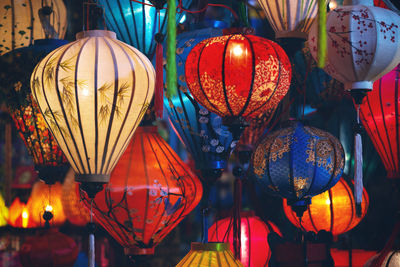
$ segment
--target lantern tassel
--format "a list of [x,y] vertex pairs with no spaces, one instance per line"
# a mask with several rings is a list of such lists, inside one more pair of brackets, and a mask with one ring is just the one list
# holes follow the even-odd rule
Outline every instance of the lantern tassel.
[[360,124],[359,113],[360,105],[357,105],[357,122],[356,127],[354,130],[355,133],[354,138],[354,175],[355,191],[356,213],[358,217],[361,217],[361,206],[362,202],[363,184],[363,169],[362,146],[362,136],[361,138],[362,125]]
[[163,116],[163,97],[164,93],[163,76],[163,47],[162,43],[164,38],[163,34],[159,33],[157,33],[155,37],[156,43],[157,41],[156,52],[156,84],[154,106],[155,104],[155,113],[157,118],[162,118]]
[[172,97],[176,95],[177,91],[177,79],[176,56],[176,0],[168,0],[168,9],[167,13],[168,17],[167,20],[167,97]]
[[90,221],[87,225],[89,233],[89,237],[88,260],[88,267],[95,267],[95,239],[94,235],[95,229],[95,225],[93,222],[93,214],[92,210],[93,204],[93,198],[91,199],[90,216]]
[[327,47],[327,40],[326,21],[327,16],[326,12],[327,12],[326,0],[318,0],[318,67],[320,68],[324,68],[325,64]]
[[235,258],[240,260],[241,258],[241,218],[240,214],[241,210],[241,206],[242,186],[242,182],[240,178],[236,177],[234,185],[234,197],[233,218],[233,240],[234,254]]

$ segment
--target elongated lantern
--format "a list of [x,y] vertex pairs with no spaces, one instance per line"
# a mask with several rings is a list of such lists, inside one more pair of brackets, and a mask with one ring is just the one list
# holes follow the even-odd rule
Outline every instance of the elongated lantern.
[[37,65],[32,75],[31,82],[32,93],[38,103],[45,120],[61,148],[77,175],[76,180],[80,182],[101,183],[107,183],[112,170],[128,144],[130,139],[141,120],[153,96],[155,75],[154,70],[149,60],[136,49],[115,39],[115,32],[94,30],[77,33],[77,41],[61,47],[48,55]]
[[67,11],[63,0],[24,0],[20,1],[14,0],[1,0],[0,5],[2,12],[0,18],[0,34],[2,37],[0,41],[0,55],[1,55],[17,48],[33,44],[33,40],[48,38],[64,38],[66,32],[67,20]]

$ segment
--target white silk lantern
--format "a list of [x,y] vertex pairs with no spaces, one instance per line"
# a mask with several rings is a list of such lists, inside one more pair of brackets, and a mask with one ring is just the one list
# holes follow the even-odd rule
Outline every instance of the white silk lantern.
[[115,33],[109,31],[93,30],[78,33],[76,41],[58,48],[45,57],[36,67],[31,78],[31,85],[32,93],[39,106],[44,118],[58,143],[76,173],[76,180],[85,183],[107,183],[109,179],[109,174],[126,148],[133,134],[140,122],[152,98],[154,91],[155,72],[150,61],[138,50],[122,42],[115,39]]
[[66,32],[67,20],[67,11],[63,0],[0,0],[0,5],[2,12],[0,18],[0,55],[1,55],[17,48],[33,44],[33,40],[48,38],[64,38]]

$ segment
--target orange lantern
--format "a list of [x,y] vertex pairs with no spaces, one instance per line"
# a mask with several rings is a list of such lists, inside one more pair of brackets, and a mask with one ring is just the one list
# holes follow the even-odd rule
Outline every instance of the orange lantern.
[[50,226],[58,226],[63,224],[66,220],[66,215],[65,215],[61,201],[62,188],[60,183],[58,182],[53,185],[47,185],[41,181],[37,181],[33,186],[31,197],[31,204],[27,206],[29,213],[35,223],[43,227],[45,222],[43,218],[43,213],[46,211],[53,213],[53,217],[50,221]]
[[78,192],[79,185],[74,179],[74,172],[71,168],[65,178],[62,187],[62,191],[61,200],[64,212],[68,221],[72,224],[79,226],[83,226],[87,224],[90,220],[90,215],[88,210],[84,207],[83,203],[80,203]]
[[317,232],[321,230],[329,231],[336,236],[344,233],[355,227],[364,217],[368,209],[369,199],[368,194],[364,188],[361,210],[361,217],[357,217],[355,211],[356,209],[352,191],[346,181],[342,177],[337,184],[327,191],[312,198],[312,202],[304,213],[301,223],[301,225],[297,216],[287,204],[285,198],[283,202],[284,211],[289,220],[298,228],[302,228],[306,231],[312,231]]
[[13,201],[9,209],[9,215],[7,221],[10,226],[17,228],[32,228],[37,227],[37,225],[33,220],[28,208],[31,204],[31,199],[30,197],[26,205],[23,201],[22,203],[18,197]]

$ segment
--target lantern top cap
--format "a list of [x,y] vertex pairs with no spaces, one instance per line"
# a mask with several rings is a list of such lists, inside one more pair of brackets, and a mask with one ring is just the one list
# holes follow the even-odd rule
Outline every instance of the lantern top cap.
[[201,251],[225,251],[230,249],[230,247],[229,243],[210,242],[208,243],[192,242],[191,244],[191,248],[192,250]]
[[374,0],[344,0],[343,4],[344,6],[349,5],[359,5],[370,6],[374,6],[373,1]]
[[76,34],[76,39],[82,39],[88,37],[108,37],[114,39],[116,39],[116,33],[111,31],[103,30],[91,30],[87,31],[83,31]]

